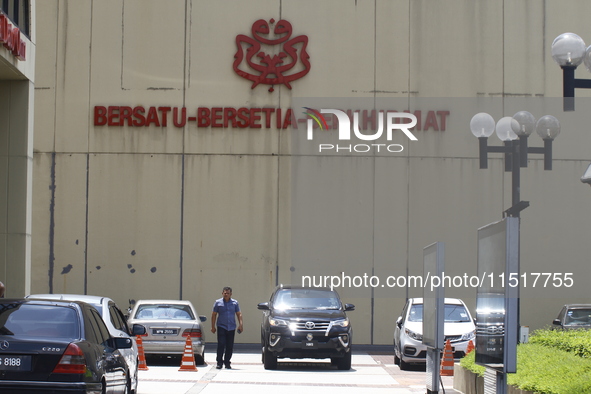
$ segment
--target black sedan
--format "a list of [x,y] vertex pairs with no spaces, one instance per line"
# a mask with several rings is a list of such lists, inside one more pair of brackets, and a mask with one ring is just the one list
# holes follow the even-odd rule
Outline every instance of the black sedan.
[[130,375],[127,364],[117,349],[129,349],[133,344],[129,338],[112,338],[105,324],[95,308],[83,302],[38,300],[32,299],[0,299],[0,393],[94,393],[98,394],[111,393],[130,393]]

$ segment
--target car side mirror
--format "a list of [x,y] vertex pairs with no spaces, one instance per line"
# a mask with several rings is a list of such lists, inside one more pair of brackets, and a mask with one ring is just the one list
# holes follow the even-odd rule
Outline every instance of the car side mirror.
[[131,338],[119,337],[113,337],[115,338],[110,338],[109,342],[110,342],[113,348],[118,349],[128,349],[132,348],[132,340]]
[[200,315],[199,318],[200,321],[203,322],[207,321],[207,317],[203,315]]
[[140,324],[133,324],[132,329],[132,334],[133,336],[144,335],[146,334],[146,327]]
[[562,326],[560,325],[562,325],[560,319],[554,319],[552,323],[554,325]]
[[269,310],[269,302],[262,302],[264,303],[260,303],[257,305],[257,309],[262,310]]
[[345,311],[351,311],[355,310],[355,305],[353,304],[346,303],[345,306]]
[[400,328],[401,328],[402,318],[402,316],[399,316],[396,321],[396,325]]

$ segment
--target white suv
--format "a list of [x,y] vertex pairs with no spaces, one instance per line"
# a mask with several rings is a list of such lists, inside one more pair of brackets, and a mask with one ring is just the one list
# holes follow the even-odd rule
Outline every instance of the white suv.
[[[425,364],[427,347],[422,343],[423,335],[423,298],[410,298],[396,322],[394,334],[394,362],[399,365],[401,370],[407,369],[412,364]],[[462,300],[453,298],[445,298],[444,319],[444,341],[450,340],[454,354],[454,358],[460,358],[465,355],[469,340],[475,340],[475,325],[468,309]]]

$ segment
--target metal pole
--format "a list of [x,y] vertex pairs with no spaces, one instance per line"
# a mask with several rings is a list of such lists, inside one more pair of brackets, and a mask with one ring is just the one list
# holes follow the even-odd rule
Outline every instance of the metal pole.
[[561,66],[563,73],[563,111],[574,111],[575,109],[574,96],[575,98],[575,72],[576,66]]
[[[517,207],[517,205],[520,201],[520,169],[519,146],[519,141],[512,141],[512,148],[511,152],[512,164],[512,207]],[[520,216],[519,210],[516,211],[512,216],[519,218]]]
[[553,140],[549,139],[544,139],[544,170],[552,170],[552,146]]
[[479,153],[480,165],[480,169],[487,169],[488,167],[488,148],[487,143],[488,137],[479,137]]

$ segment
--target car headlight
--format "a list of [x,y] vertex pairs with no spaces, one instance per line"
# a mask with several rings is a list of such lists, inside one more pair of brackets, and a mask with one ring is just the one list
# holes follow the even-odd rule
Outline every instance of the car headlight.
[[463,334],[461,338],[459,339],[462,341],[467,341],[473,339],[475,336],[475,331],[473,331]]
[[347,318],[345,319],[337,320],[333,322],[333,326],[336,327],[348,327],[350,323],[349,319]]
[[273,326],[287,326],[287,321],[282,319],[270,318],[269,321],[270,325]]
[[415,332],[407,328],[405,328],[405,334],[409,337],[417,341],[422,341],[423,337],[423,335]]

